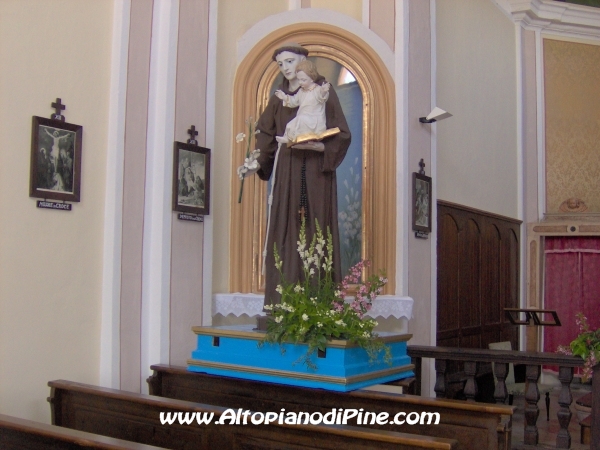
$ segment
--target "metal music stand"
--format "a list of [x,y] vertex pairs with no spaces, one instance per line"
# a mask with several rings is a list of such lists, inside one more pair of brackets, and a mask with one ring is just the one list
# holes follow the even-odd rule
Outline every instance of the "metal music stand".
[[[503,308],[509,321],[514,325],[525,325],[548,326],[561,326],[560,320],[555,310],[535,309],[505,308]],[[549,314],[552,316],[552,320],[546,320],[542,318],[544,314]],[[525,314],[525,319],[521,320],[519,316],[520,312]],[[533,324],[530,322],[533,321]]]

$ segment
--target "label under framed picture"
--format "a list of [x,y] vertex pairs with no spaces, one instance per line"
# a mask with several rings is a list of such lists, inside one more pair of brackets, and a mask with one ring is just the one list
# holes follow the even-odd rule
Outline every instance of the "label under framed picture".
[[425,175],[413,172],[413,190],[412,201],[413,205],[412,224],[412,230],[419,232],[430,233],[432,229],[431,219],[432,207],[432,178]]
[[33,116],[32,125],[32,141],[30,171],[30,197],[45,199],[58,200],[66,202],[79,202],[81,181],[82,126],[68,123],[58,120]]
[[173,204],[173,210],[181,212],[199,215],[208,215],[210,210],[209,208],[210,190],[210,149],[189,143],[175,142],[174,147]]

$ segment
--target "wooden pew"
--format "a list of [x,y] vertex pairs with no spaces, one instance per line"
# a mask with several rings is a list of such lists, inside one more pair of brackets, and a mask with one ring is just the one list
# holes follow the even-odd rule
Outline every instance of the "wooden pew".
[[159,447],[141,444],[94,434],[41,423],[0,414],[0,447],[4,450],[42,449],[47,448],[58,450],[90,449],[135,450],[158,450]]
[[[50,399],[53,423],[62,426],[132,441],[176,449],[275,449],[284,448],[339,449],[396,449],[405,450],[444,449],[453,450],[457,448],[456,440],[439,438],[340,425],[282,425],[275,423],[265,425],[230,425],[214,424],[228,408],[139,394],[59,380],[48,382],[52,392]],[[160,412],[215,414],[211,425],[193,423],[189,425],[174,423],[170,425],[161,425]]]
[[512,406],[477,403],[361,390],[346,393],[297,387],[190,372],[186,368],[164,365],[152,365],[153,375],[148,379],[150,394],[170,398],[262,411],[277,411],[284,407],[286,411],[310,411],[327,412],[334,408],[362,408],[366,411],[388,412],[392,418],[397,412],[440,412],[440,425],[367,425],[372,428],[459,440],[459,449],[467,450],[476,449],[502,450],[511,448]]

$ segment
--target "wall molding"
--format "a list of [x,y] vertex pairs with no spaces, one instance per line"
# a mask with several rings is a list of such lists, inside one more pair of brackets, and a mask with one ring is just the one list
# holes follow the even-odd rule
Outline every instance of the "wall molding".
[[596,8],[551,0],[491,0],[512,20],[516,23],[520,23],[525,29],[538,30],[547,33],[580,38],[595,39],[600,40],[600,8]]

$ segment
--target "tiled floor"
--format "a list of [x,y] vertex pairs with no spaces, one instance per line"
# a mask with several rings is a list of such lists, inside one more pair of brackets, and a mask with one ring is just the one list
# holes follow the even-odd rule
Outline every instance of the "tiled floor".
[[[546,409],[543,396],[539,401],[538,405],[540,412],[537,423],[539,435],[539,447],[544,448],[556,448],[556,436],[560,428],[558,423],[557,414],[560,407],[558,403],[558,396],[561,388],[557,388],[550,393],[550,421],[546,421]],[[574,406],[577,399],[590,391],[583,388],[579,389],[574,385],[572,390],[573,400],[571,407],[572,416],[569,428],[571,436],[571,448],[577,450],[589,450],[589,444],[580,444],[580,430],[579,421]],[[524,429],[524,410],[525,402],[524,397],[515,397],[513,405],[517,407],[515,415],[513,417],[513,425],[512,438],[513,446],[518,446],[523,444]]]

